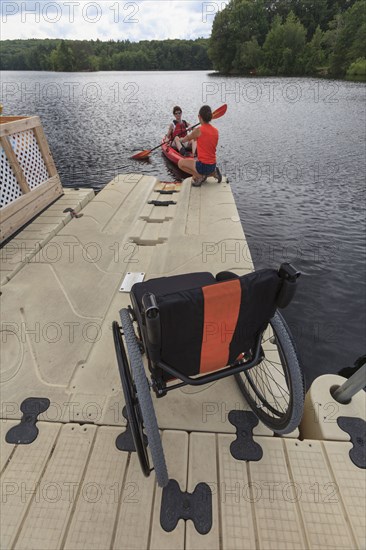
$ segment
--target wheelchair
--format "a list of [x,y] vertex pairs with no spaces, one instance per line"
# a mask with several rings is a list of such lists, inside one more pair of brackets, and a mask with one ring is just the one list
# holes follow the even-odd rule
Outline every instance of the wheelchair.
[[[287,306],[293,298],[300,273],[290,264],[284,263],[279,270],[264,269],[242,276],[229,272],[221,272],[215,278],[211,273],[202,272],[157,278],[134,284],[130,293],[131,306],[120,311],[121,325],[115,320],[112,327],[117,360],[129,422],[135,447],[143,473],[148,477],[154,469],[159,487],[165,487],[169,479],[151,394],[152,390],[160,399],[169,392],[187,385],[199,386],[233,375],[245,400],[258,418],[269,428],[279,435],[289,433],[299,426],[304,406],[304,381],[295,345],[289,329],[278,310]],[[149,375],[147,376],[143,361],[145,353]],[[149,447],[153,466],[150,466]]]

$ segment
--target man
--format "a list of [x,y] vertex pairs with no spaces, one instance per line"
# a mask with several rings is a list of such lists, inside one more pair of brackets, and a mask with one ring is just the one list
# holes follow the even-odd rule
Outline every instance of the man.
[[210,176],[216,178],[221,184],[222,177],[216,163],[216,151],[219,138],[219,132],[215,127],[210,124],[212,117],[212,110],[207,104],[200,108],[198,117],[201,125],[181,140],[183,144],[192,140],[196,140],[197,146],[197,160],[185,158],[179,160],[178,165],[181,170],[192,175],[192,186],[199,187]]

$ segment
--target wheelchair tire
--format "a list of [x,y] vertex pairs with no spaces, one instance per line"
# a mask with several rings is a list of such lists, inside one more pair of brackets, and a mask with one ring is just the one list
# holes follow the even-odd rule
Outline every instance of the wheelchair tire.
[[116,354],[125,402],[129,424],[136,452],[139,459],[142,471],[147,478],[151,472],[146,441],[146,437],[143,432],[143,425],[141,417],[141,412],[135,396],[135,389],[131,374],[130,368],[122,338],[120,327],[115,320],[112,325],[113,334]]
[[165,458],[158,426],[150,392],[150,387],[146,375],[143,363],[140,349],[137,342],[135,333],[129,313],[127,309],[121,310],[121,320],[127,348],[132,376],[136,389],[136,396],[139,404],[153,463],[158,484],[161,487],[165,487],[169,481]]
[[291,432],[299,426],[303,412],[305,393],[304,379],[293,339],[286,323],[281,315],[276,312],[262,338],[262,346],[265,356],[261,363],[251,369],[235,375],[238,385],[248,404],[259,419],[270,429],[279,434],[286,434]]

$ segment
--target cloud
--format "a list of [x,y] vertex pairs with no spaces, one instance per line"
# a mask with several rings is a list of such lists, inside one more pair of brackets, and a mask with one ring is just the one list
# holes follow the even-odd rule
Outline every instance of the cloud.
[[109,0],[62,0],[56,1],[40,0],[36,2],[2,0],[1,5],[1,40],[12,39],[49,38],[117,40],[129,40],[134,41],[158,39],[191,39],[210,36],[214,15],[228,3],[224,1],[194,0],[137,0],[133,1]]

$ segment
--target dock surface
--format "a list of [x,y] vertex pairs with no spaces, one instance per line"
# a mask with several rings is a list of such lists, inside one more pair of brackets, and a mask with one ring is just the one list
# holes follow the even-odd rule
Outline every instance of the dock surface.
[[[237,429],[227,420],[230,410],[249,410],[232,377],[200,388],[184,387],[158,400],[153,398],[171,480],[177,480],[182,491],[192,492],[200,481],[208,484],[212,491],[213,526],[207,535],[198,534],[192,521],[180,521],[172,532],[163,531],[160,521],[162,491],[156,485],[154,476],[143,477],[135,454],[118,450],[114,441],[125,430],[126,421],[122,413],[124,401],[117,367],[111,327],[121,308],[129,306],[129,294],[118,291],[127,272],[144,272],[147,278],[198,271],[234,271],[241,275],[254,269],[229,183],[210,182],[199,188],[192,188],[187,180],[181,184],[163,182],[140,174],[119,175],[94,198],[92,191],[69,191],[0,250],[2,339],[1,344],[1,488],[1,549],[51,550],[62,549],[224,549],[303,549],[365,548],[365,471],[350,461],[351,438],[331,421],[322,432],[322,439],[301,439],[298,429],[287,437],[277,437],[260,422],[254,430],[254,439],[263,449],[263,458],[256,462],[236,461],[229,452]],[[50,407],[37,418],[38,437],[29,445],[6,443],[5,436],[22,419],[21,404],[29,397],[50,399]],[[365,410],[364,395],[357,399],[357,411]],[[173,201],[169,206],[153,205],[150,201]],[[80,217],[63,213],[68,204]],[[350,415],[340,405],[336,414]]]

